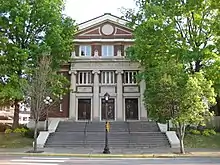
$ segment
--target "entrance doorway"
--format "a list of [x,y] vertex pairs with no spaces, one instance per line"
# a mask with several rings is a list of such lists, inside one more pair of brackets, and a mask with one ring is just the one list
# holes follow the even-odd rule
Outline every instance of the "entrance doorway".
[[126,120],[138,120],[138,98],[126,98],[125,101],[125,114]]
[[[111,120],[115,120],[115,99],[109,99],[108,102],[108,106],[107,111],[108,119]],[[105,99],[102,99],[101,102],[102,103],[101,106],[101,115],[102,113],[101,118],[102,120],[106,120],[106,106]]]
[[91,118],[91,99],[78,99],[78,120],[90,120]]

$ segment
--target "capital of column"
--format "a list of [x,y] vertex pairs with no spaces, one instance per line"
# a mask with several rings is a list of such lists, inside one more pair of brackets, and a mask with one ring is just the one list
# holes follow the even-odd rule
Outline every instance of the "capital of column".
[[75,74],[76,76],[77,72],[76,70],[71,70],[70,69],[69,74]]
[[92,74],[100,74],[100,70],[94,70],[93,69]]
[[122,70],[116,70],[116,72],[114,73],[119,74],[123,74],[125,72]]

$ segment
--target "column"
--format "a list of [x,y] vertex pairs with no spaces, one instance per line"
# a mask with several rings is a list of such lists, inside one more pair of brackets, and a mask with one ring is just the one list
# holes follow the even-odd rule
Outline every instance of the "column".
[[75,70],[71,70],[70,72],[69,70],[69,74],[71,74],[71,82],[70,91],[70,95],[69,110],[69,118],[75,120],[76,120],[76,76],[77,72]]
[[100,107],[99,92],[99,77],[100,71],[98,70],[93,70],[94,78],[93,94],[93,118],[94,121],[99,121],[100,119]]
[[123,99],[123,95],[122,97],[123,91],[123,86],[122,77],[123,71],[119,70],[120,71],[116,71],[117,77],[117,103],[116,116],[117,114],[116,119],[120,121],[121,119],[121,121],[124,120],[124,114],[123,101],[124,103]]
[[140,120],[147,120],[147,111],[144,104],[144,93],[146,88],[146,84],[144,80],[141,80],[140,85],[140,95],[141,93],[140,100]]

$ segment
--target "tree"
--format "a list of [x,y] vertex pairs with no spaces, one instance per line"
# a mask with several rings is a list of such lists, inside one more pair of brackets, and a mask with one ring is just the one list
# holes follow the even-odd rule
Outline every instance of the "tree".
[[[143,69],[142,77],[146,80],[145,102],[150,116],[157,120],[168,120],[172,117],[174,122],[178,125],[179,130],[178,133],[180,138],[181,148],[181,152],[184,153],[183,138],[184,138],[185,124],[202,122],[208,113],[207,107],[204,103],[204,99],[208,101],[210,105],[215,104],[213,89],[211,79],[216,87],[218,79],[211,78],[210,73],[218,73],[216,69],[219,63],[219,45],[220,41],[219,34],[220,2],[215,0],[200,0],[196,1],[184,0],[171,0],[167,1],[163,0],[136,0],[139,9],[136,13],[130,10],[126,13],[126,17],[131,20],[130,27],[132,24],[135,29],[134,33],[135,41],[134,46],[128,50],[130,52],[128,57],[133,60],[139,62]],[[217,87],[215,91],[217,94]]]
[[180,140],[180,152],[185,153],[183,140],[184,142],[185,128],[186,126],[192,124],[198,125],[199,124],[204,124],[205,120],[212,116],[213,114],[209,112],[209,106],[214,105],[215,103],[215,96],[214,90],[212,82],[205,79],[203,74],[200,72],[190,75],[185,72],[184,67],[180,64],[175,63],[172,59],[171,61],[162,62],[157,66],[148,70],[145,74],[145,80],[147,83],[147,87],[145,93],[145,100],[146,106],[148,110],[148,116],[156,121],[161,122],[165,122],[171,120],[176,127],[177,133]]
[[72,19],[62,14],[64,7],[64,0],[2,0],[0,8],[0,43],[1,53],[0,60],[1,64],[0,69],[0,99],[4,101],[11,100],[15,106],[14,113],[14,121],[13,126],[14,128],[18,126],[19,112],[19,105],[18,103],[24,99],[24,94],[22,90],[22,86],[25,86],[29,74],[37,65],[39,59],[45,51],[49,51],[52,58],[52,70],[56,71],[64,63],[68,61],[73,47],[72,40],[76,31],[76,27]]
[[28,82],[23,90],[27,98],[30,98],[31,108],[31,113],[33,116],[35,125],[34,128],[34,147],[33,151],[37,153],[37,141],[38,123],[41,117],[45,115],[47,106],[44,101],[47,96],[50,96],[53,100],[53,104],[54,104],[60,101],[60,96],[64,95],[68,90],[68,86],[69,84],[67,80],[63,79],[63,77],[52,70],[52,66],[51,68],[52,62],[51,57],[47,55],[48,56],[44,55],[46,56],[42,56],[39,60],[39,63],[33,72],[30,81]]

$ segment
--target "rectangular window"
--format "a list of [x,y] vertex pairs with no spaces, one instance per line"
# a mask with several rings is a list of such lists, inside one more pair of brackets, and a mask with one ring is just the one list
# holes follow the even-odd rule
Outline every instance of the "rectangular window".
[[78,72],[77,75],[77,82],[76,80],[77,84],[86,84],[84,85],[88,84],[92,84],[93,82],[92,72],[88,71],[84,71],[82,72]]
[[114,56],[114,46],[112,45],[102,45],[102,55],[103,57]]
[[115,84],[116,83],[115,78],[115,72],[113,71],[104,71],[101,73],[101,77],[100,80],[101,78],[101,83],[104,84]]
[[80,56],[91,56],[91,46],[89,45],[81,45],[79,49],[80,49],[79,52],[80,52]]
[[136,78],[137,74],[137,71],[125,71],[125,73],[123,75],[123,81],[124,79],[123,83],[126,84],[136,84],[137,82],[137,76]]

